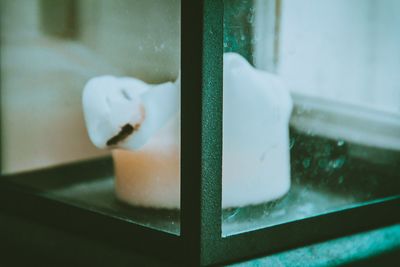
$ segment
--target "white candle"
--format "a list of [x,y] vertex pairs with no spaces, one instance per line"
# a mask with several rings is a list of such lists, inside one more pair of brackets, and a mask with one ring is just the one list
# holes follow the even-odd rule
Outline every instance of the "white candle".
[[224,85],[223,104],[223,152],[222,207],[233,207],[266,202],[282,197],[290,188],[289,125],[289,120],[292,107],[292,102],[288,91],[280,79],[275,75],[255,69],[242,57],[235,53],[225,53],[224,58],[224,68],[223,81]]
[[[86,123],[91,140],[97,147],[113,149],[116,179],[116,194],[120,200],[138,206],[161,208],[180,208],[180,173],[179,98],[180,86],[179,82],[162,84],[153,86],[132,78],[117,78],[108,76],[92,79],[84,88],[83,103]],[[288,128],[292,104],[290,96],[278,77],[255,69],[243,58],[237,54],[227,53],[224,58],[223,177],[222,208],[242,206],[270,201],[283,196],[290,188],[289,143]]]

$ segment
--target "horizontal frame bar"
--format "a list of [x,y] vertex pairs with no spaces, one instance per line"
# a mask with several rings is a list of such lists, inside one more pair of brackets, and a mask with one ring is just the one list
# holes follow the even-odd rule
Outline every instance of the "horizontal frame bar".
[[400,196],[396,196],[374,201],[338,211],[323,214],[278,225],[272,226],[257,230],[229,236],[220,239],[218,246],[218,253],[213,260],[219,263],[226,263],[263,256],[302,246],[368,230],[375,228],[400,222],[400,213],[394,211],[400,207]]
[[27,186],[22,185],[14,181],[26,176],[30,179],[40,178],[48,172],[56,172],[62,170],[68,172],[66,173],[88,169],[93,169],[102,171],[104,168],[104,159],[94,161],[72,164],[40,171],[18,174],[7,176],[2,176],[0,180],[0,211],[9,214],[35,221],[54,228],[61,229],[72,234],[77,234],[95,240],[102,242],[106,242],[111,245],[126,250],[134,250],[144,254],[158,255],[173,262],[181,262],[182,241],[180,236],[147,227],[133,223],[128,220],[102,213],[98,211],[85,208],[44,196],[40,190]]

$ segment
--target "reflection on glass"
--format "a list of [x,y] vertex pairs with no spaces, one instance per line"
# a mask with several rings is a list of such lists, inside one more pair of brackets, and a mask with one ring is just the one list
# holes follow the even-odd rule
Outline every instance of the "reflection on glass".
[[[179,204],[179,95],[166,93],[168,88],[178,92],[178,84],[173,82],[178,77],[180,57],[180,1],[78,0],[31,0],[1,0],[1,43],[2,173],[13,174],[109,155],[112,148],[117,179],[114,186],[111,162],[89,165],[94,169],[89,169],[83,164],[66,166],[68,175],[49,169],[45,180],[32,179],[28,182],[25,178],[38,172],[24,174],[15,181],[43,191],[46,196],[80,205],[174,233],[179,233],[179,212],[172,210],[158,211],[154,208],[176,208]],[[83,90],[89,86],[88,81],[101,81],[93,86],[102,94],[89,95],[87,99],[82,100]],[[104,102],[107,107],[88,111],[81,106],[92,107]],[[117,201],[114,192],[115,186],[119,200],[137,206],[132,207]],[[94,138],[90,126],[95,124]],[[139,116],[141,112],[146,112],[146,116]],[[99,142],[106,138],[104,146]],[[133,132],[138,133],[132,141]],[[55,179],[59,179],[55,188]],[[97,167],[104,172],[96,171]]]
[[[400,77],[396,74],[400,69],[400,18],[396,15],[400,8],[400,3],[394,0],[372,1],[325,1],[309,0],[298,3],[277,0],[241,1],[225,0],[224,46],[226,52],[238,52],[257,68],[276,73],[289,90],[294,106],[290,121],[290,137],[287,149],[290,153],[290,189],[287,193],[268,201],[228,207],[223,206],[222,227],[223,237],[341,209],[400,194],[400,183],[398,176],[400,161]],[[267,181],[275,178],[272,168],[257,180],[250,175],[242,180],[242,192],[238,193],[238,199],[262,190],[269,195]],[[268,122],[269,113],[261,112],[253,120],[260,124]],[[227,128],[224,121],[224,145],[228,144],[227,137],[234,129]],[[247,169],[245,158],[235,165],[238,170]],[[255,136],[247,144],[258,142],[261,147],[265,144]],[[241,135],[252,136],[251,129],[244,132],[236,129]],[[274,160],[280,157],[278,153],[270,148]],[[243,106],[237,105],[235,112],[245,111]],[[247,189],[258,186],[263,188],[251,192]],[[272,133],[278,126],[269,124]],[[283,104],[274,102],[265,104],[278,106]],[[224,88],[224,98],[226,98],[229,88]],[[245,88],[250,94],[251,85]],[[265,90],[272,85],[265,84]],[[222,177],[225,182],[230,177]],[[228,71],[224,65],[224,74]],[[228,156],[224,154],[224,163]]]

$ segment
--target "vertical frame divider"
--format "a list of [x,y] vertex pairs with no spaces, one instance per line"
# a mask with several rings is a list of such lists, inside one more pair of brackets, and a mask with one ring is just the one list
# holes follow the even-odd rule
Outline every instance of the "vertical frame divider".
[[200,0],[194,1],[182,0],[181,13],[181,104],[181,236],[184,249],[183,253],[189,265],[206,265],[212,263],[218,254],[221,237],[222,151],[222,84],[223,62],[223,0]]
[[218,259],[222,234],[222,164],[223,98],[223,21],[224,11],[223,0],[206,0],[204,8],[203,53],[203,78],[202,83],[203,87],[202,120],[202,188],[203,192],[202,199],[202,210],[203,214],[202,218],[203,228],[201,244],[202,260],[203,265],[213,263]]

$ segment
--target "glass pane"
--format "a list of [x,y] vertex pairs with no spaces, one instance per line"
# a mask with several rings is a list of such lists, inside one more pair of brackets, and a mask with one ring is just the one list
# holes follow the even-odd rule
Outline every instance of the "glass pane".
[[12,181],[37,189],[48,197],[122,218],[179,235],[180,145],[179,132],[179,86],[178,76],[180,65],[180,1],[144,0],[133,1],[127,0],[110,1],[106,0],[3,0],[1,4],[1,55],[2,173],[8,175]]
[[276,0],[225,0],[224,35],[224,48],[226,53],[224,57],[224,88],[222,230],[224,236],[236,234],[343,209],[400,194],[400,181],[398,177],[400,165],[400,75],[400,20],[397,15],[400,10],[400,2],[394,0],[372,1],[354,1],[336,0],[326,1],[310,0],[297,2]]

